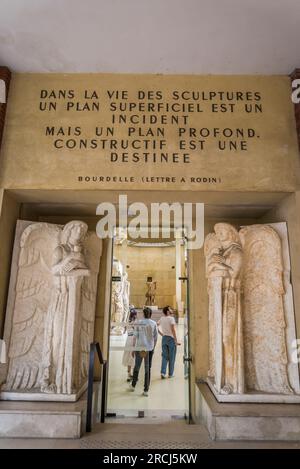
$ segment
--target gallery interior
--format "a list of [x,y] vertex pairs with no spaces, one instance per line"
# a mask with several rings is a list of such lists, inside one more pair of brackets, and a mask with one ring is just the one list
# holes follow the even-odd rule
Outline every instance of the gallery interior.
[[[144,61],[124,64],[118,50],[119,66],[98,67],[79,47],[81,67],[70,52],[70,59],[56,57],[47,69],[38,52],[36,62],[11,53],[10,42],[0,48],[0,79],[6,92],[0,110],[0,447],[104,447],[110,444],[136,445],[161,439],[166,446],[181,439],[183,447],[288,447],[300,445],[300,389],[299,366],[300,308],[300,171],[299,156],[300,104],[291,99],[296,80],[300,78],[296,55],[291,48],[285,64],[271,54],[270,63],[250,52],[249,64],[239,58],[231,69],[223,60],[222,70],[216,64],[197,69],[191,55],[188,63],[175,68],[171,53],[164,67],[153,59],[149,70]],[[196,246],[191,243],[185,220],[179,223],[174,212],[202,206],[200,213],[190,212],[190,220],[200,241]],[[171,348],[165,347],[166,337],[175,343],[175,369],[170,372]],[[166,333],[163,327],[167,305],[171,329]],[[151,217],[155,206],[162,211],[155,223]],[[169,368],[163,372],[162,363],[167,352]],[[145,371],[151,351],[152,373]],[[109,210],[120,216],[110,223]],[[138,360],[142,363],[136,383],[135,376]],[[194,22],[189,15],[185,28]],[[295,37],[295,29],[290,27],[290,37]],[[137,345],[145,333],[144,345]],[[177,0],[174,11],[181,13]],[[11,28],[21,26],[11,20]],[[197,2],[190,0],[197,12]]]

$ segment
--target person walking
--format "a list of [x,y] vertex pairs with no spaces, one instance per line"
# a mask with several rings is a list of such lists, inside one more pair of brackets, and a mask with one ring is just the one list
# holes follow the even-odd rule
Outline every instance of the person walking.
[[151,371],[152,359],[158,336],[156,322],[151,319],[152,310],[146,306],[143,310],[144,319],[136,321],[134,334],[135,336],[135,363],[132,381],[129,390],[134,392],[138,379],[139,372],[143,359],[144,361],[145,374],[144,381],[144,390],[143,395],[148,397],[149,386],[150,388]]
[[172,315],[173,312],[170,306],[164,306],[163,311],[164,316],[162,316],[158,322],[158,331],[162,338],[162,355],[161,374],[161,378],[165,380],[168,366],[169,378],[174,377],[174,370],[176,355],[177,345],[182,345],[178,342],[176,332],[176,323],[174,318]]

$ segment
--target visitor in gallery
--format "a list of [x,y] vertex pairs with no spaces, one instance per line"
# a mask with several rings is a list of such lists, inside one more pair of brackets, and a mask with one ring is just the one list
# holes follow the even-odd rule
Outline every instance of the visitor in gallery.
[[156,322],[151,319],[152,311],[149,307],[144,307],[143,312],[144,318],[136,321],[134,329],[135,341],[135,364],[133,374],[132,382],[130,385],[130,391],[134,391],[138,380],[139,371],[143,360],[144,360],[145,375],[144,380],[144,390],[143,395],[148,397],[151,375],[151,368],[153,355],[157,340],[158,335]]
[[127,382],[131,382],[132,378],[131,370],[134,366],[135,362],[134,345],[135,341],[134,330],[134,324],[137,318],[137,311],[134,309],[130,309],[129,319],[129,323],[126,327],[127,335],[122,361],[123,366],[127,367]]
[[177,345],[181,345],[180,344],[177,339],[176,330],[175,325],[176,325],[174,317],[172,316],[173,312],[170,306],[165,306],[163,309],[164,316],[160,318],[157,324],[159,333],[162,337],[162,355],[161,374],[161,378],[164,379],[166,378],[167,367],[168,365],[169,378],[174,377],[174,368],[175,364],[176,354]]

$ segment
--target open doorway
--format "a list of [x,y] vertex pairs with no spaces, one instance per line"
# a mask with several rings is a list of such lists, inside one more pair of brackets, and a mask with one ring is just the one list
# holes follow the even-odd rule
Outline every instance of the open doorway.
[[[0,225],[2,272],[0,279],[1,290],[0,301],[0,326],[3,330],[13,246],[14,234],[17,219],[63,224],[73,220],[81,220],[87,222],[91,231],[95,230],[99,217],[95,216],[97,204],[101,201],[111,201],[117,206],[119,194],[102,191],[81,191],[79,195],[74,191],[33,191],[29,190],[15,191],[5,190],[3,195]],[[291,255],[292,260],[297,258],[297,247],[294,241],[297,237],[299,194],[267,193],[201,193],[201,199],[205,203],[205,235],[213,231],[214,223],[228,221],[237,227],[259,223],[272,223],[286,221],[288,225]],[[203,249],[190,250],[189,258],[190,272],[190,335],[192,363],[185,362],[186,369],[191,368],[191,401],[193,419],[196,423],[199,413],[198,382],[206,379],[208,371],[209,343],[207,280],[205,276],[205,258]],[[111,277],[111,239],[104,239],[103,244],[103,252],[100,264],[95,321],[94,340],[100,343],[105,359],[108,358],[109,305]],[[142,199],[150,202],[154,200],[159,202],[178,200],[178,193],[141,193],[132,191],[127,194],[131,203]],[[182,201],[195,203],[200,196],[197,192],[187,191],[180,194]],[[123,373],[122,385],[126,391],[126,367],[120,367]],[[146,275],[151,274],[147,272],[143,279],[142,293],[145,300],[146,286]],[[156,348],[155,359],[158,364],[158,374],[160,361],[160,349]],[[293,279],[298,278],[299,270],[294,262]],[[95,380],[101,380],[101,371],[95,367]],[[299,297],[297,288],[294,288],[294,297],[296,306]],[[109,395],[107,402],[107,411],[113,411]],[[187,281],[181,280],[182,291],[186,290]],[[143,382],[143,369],[140,370],[139,385]],[[181,357],[177,356],[177,365],[183,366]],[[148,398],[144,398],[144,403],[151,400],[152,386]],[[110,373],[113,366],[113,359],[110,355]],[[183,344],[178,349],[178,353],[183,351]],[[134,418],[139,414],[135,408]],[[189,381],[187,378],[185,382],[186,388]],[[168,390],[165,396],[171,395]],[[189,359],[188,352],[184,356]],[[140,386],[139,393],[144,389]],[[158,408],[154,411],[159,415]],[[146,243],[150,240],[140,240]],[[116,244],[113,252],[116,254]],[[186,277],[184,271],[181,277]]]
[[[113,244],[112,267],[112,286],[111,313],[109,333],[109,366],[107,396],[107,415],[119,418],[145,418],[158,420],[189,419],[190,413],[189,359],[188,348],[188,321],[189,317],[188,284],[188,259],[185,238],[174,236],[166,242],[160,239],[134,240],[128,239],[126,230],[118,230]],[[144,395],[145,359],[142,363],[134,390],[132,390],[132,377],[136,360],[137,348],[131,335],[137,335],[140,328],[140,321],[144,319],[144,306],[151,308],[151,318],[156,324],[159,332],[152,359],[150,387],[147,395]],[[167,341],[161,336],[164,332],[160,318],[165,317],[163,310],[167,305],[175,322],[175,331],[177,342],[174,372],[167,367],[162,378],[162,343]],[[171,350],[164,347],[164,356]]]

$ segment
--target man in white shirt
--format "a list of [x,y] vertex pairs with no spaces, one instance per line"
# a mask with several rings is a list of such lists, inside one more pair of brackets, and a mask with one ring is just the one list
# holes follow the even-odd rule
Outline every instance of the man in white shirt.
[[158,322],[159,329],[158,330],[159,334],[162,335],[162,353],[161,376],[162,379],[166,378],[167,366],[169,367],[169,376],[171,379],[174,375],[174,370],[176,354],[177,345],[181,345],[180,344],[177,339],[176,330],[176,325],[175,320],[172,315],[171,317],[172,311],[169,305],[163,308],[164,317],[163,315]]
[[138,379],[139,371],[144,358],[145,373],[144,384],[144,390],[143,395],[148,396],[149,387],[150,385],[151,371],[152,359],[158,336],[156,321],[151,320],[152,310],[146,306],[143,310],[144,318],[138,321],[134,324],[134,334],[136,338],[134,347],[135,349],[135,364],[132,382],[129,390],[134,391]]

